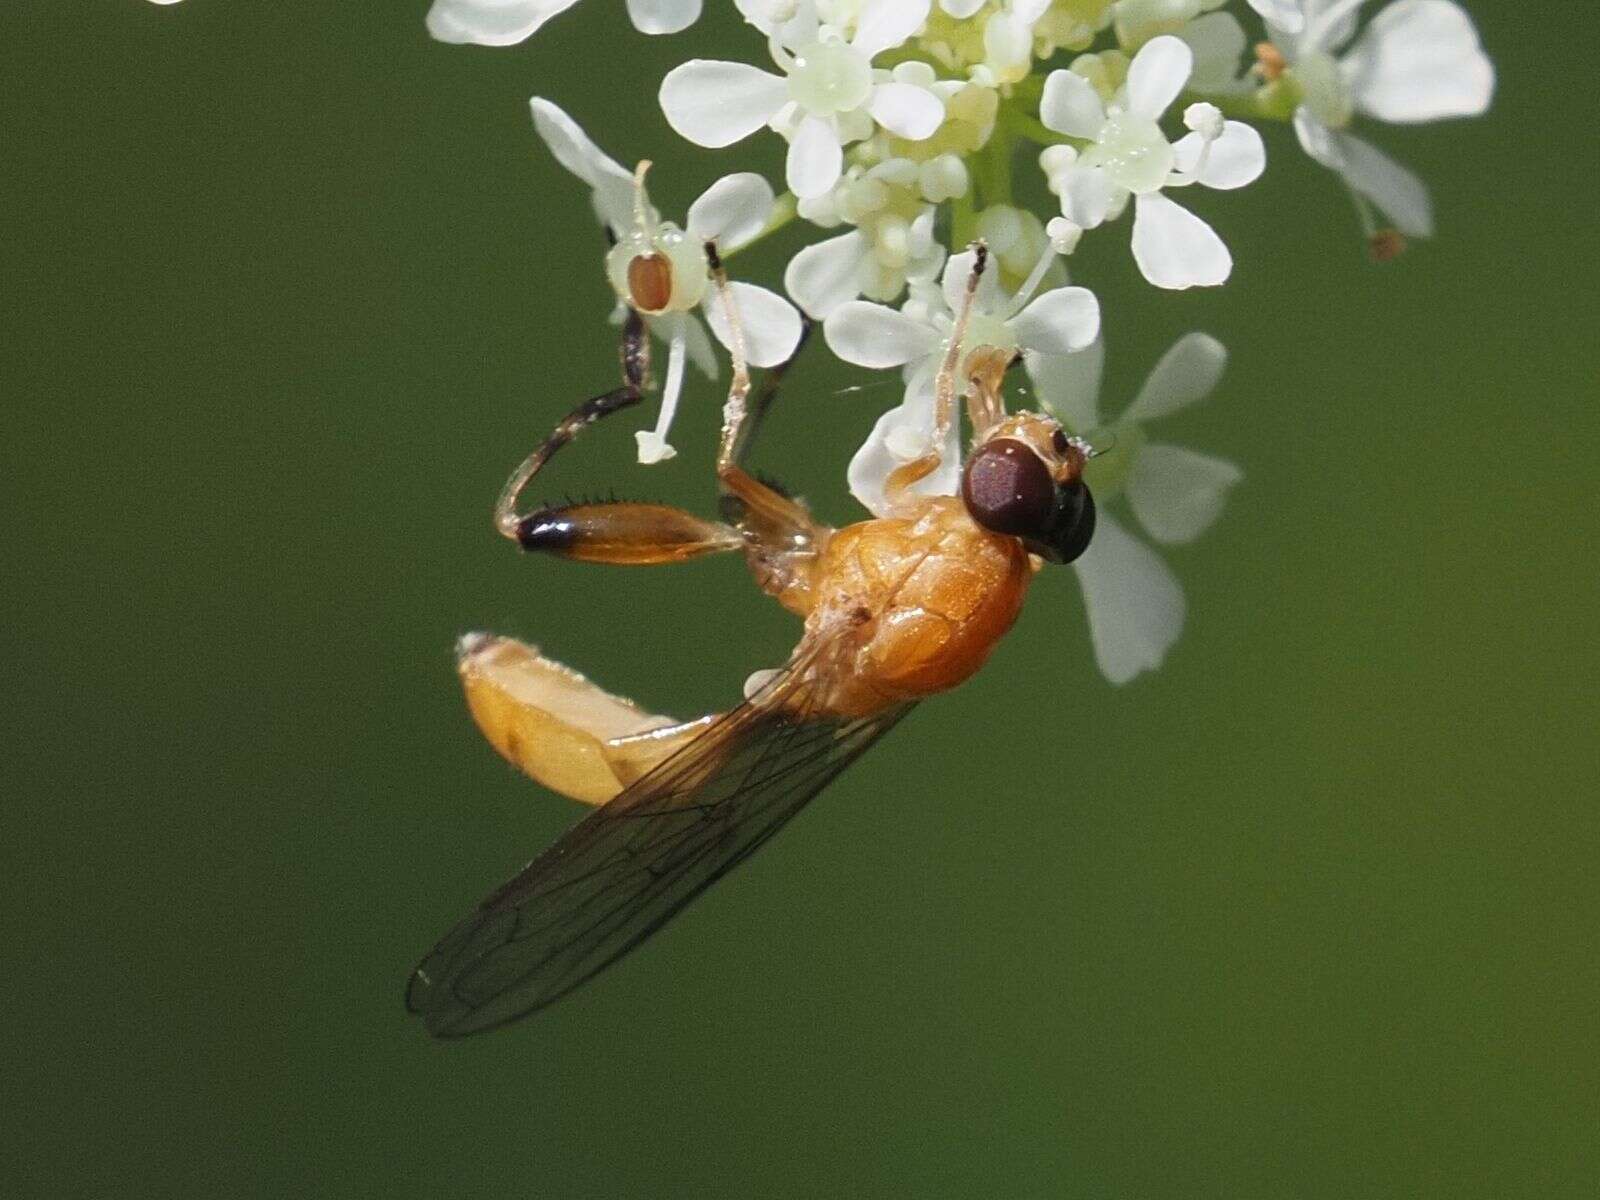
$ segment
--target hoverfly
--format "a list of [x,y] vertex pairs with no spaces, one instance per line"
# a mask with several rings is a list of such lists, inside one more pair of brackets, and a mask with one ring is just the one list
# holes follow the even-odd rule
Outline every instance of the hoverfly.
[[[460,922],[422,959],[409,980],[405,1002],[435,1036],[458,1037],[504,1025],[556,1001],[629,952],[759,847],[922,698],[954,687],[976,672],[1016,619],[1034,574],[1046,562],[1067,563],[1085,551],[1095,527],[1095,504],[1081,477],[1089,449],[1041,413],[1006,414],[1000,386],[1014,355],[984,346],[963,352],[973,299],[988,256],[977,242],[975,264],[936,382],[935,429],[927,451],[891,472],[886,489],[891,515],[833,530],[814,521],[803,505],[753,477],[741,466],[751,431],[770,406],[783,367],[775,368],[753,394],[737,317],[714,245],[706,246],[710,272],[731,331],[732,376],[715,469],[727,524],[654,504],[588,503],[518,513],[518,498],[535,473],[583,428],[642,399],[647,336],[636,311],[624,325],[623,386],[576,408],[510,478],[497,504],[496,527],[524,549],[580,561],[620,564],[671,563],[720,552],[742,552],[759,587],[805,621],[802,637],[783,668],[753,677],[745,701],[726,713],[681,723],[648,714],[515,639],[470,633],[458,645],[458,666],[472,715],[491,744],[520,770],[554,790],[597,807]],[[938,469],[963,379],[974,436],[958,496],[915,496],[910,487]]]

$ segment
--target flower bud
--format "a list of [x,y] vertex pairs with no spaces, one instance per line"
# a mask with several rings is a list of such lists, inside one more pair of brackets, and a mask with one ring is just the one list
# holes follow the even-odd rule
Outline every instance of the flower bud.
[[1064,217],[1056,217],[1046,224],[1046,232],[1056,253],[1064,256],[1072,254],[1076,248],[1084,232],[1082,227]]
[[1226,124],[1223,114],[1215,105],[1205,102],[1198,102],[1188,106],[1184,113],[1184,125],[1190,130],[1201,135],[1206,141],[1214,141],[1221,137]]
[[928,201],[935,204],[966,195],[971,182],[966,166],[958,156],[946,153],[936,157],[921,165],[918,179],[921,195]]

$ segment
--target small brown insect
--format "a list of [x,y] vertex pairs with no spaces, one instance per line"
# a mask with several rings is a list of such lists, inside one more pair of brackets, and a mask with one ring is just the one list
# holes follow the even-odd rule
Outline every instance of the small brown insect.
[[[446,935],[412,972],[405,1001],[436,1037],[462,1036],[506,1024],[557,1000],[636,946],[759,846],[924,697],[953,688],[976,672],[1019,615],[1030,581],[1044,562],[1069,562],[1086,548],[1094,529],[1095,505],[1081,478],[1087,450],[1045,415],[1005,413],[1000,387],[1011,356],[987,346],[962,354],[972,299],[987,258],[982,244],[937,382],[933,449],[893,471],[886,484],[890,515],[835,530],[815,522],[804,506],[755,479],[740,465],[752,431],[773,400],[781,366],[752,397],[737,319],[714,247],[707,247],[711,273],[733,333],[734,370],[718,455],[717,478],[731,524],[706,521],[680,510],[644,504],[582,504],[518,514],[516,501],[529,481],[580,429],[641,399],[643,327],[636,316],[624,327],[624,387],[579,406],[511,477],[496,508],[497,528],[525,549],[582,561],[627,564],[672,562],[727,551],[742,551],[759,586],[805,622],[800,642],[783,668],[752,677],[746,701],[727,713],[684,722],[649,714],[517,640],[471,633],[457,647],[469,709],[492,746],[534,780],[596,808]],[[915,495],[910,488],[938,468],[964,377],[974,438],[960,497]]]

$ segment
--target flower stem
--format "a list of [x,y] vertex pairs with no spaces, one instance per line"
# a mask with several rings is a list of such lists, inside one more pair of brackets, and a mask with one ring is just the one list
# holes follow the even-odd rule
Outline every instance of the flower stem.
[[994,133],[980,152],[975,163],[977,181],[981,188],[983,204],[985,208],[998,204],[1010,204],[1012,200],[1012,168],[1015,149],[1015,138],[1009,126],[998,121]]
[[1267,89],[1247,93],[1225,94],[1203,94],[1184,92],[1178,106],[1184,106],[1196,102],[1206,102],[1212,104],[1229,119],[1286,121],[1292,117],[1293,106],[1284,112],[1281,105],[1271,105],[1264,103],[1263,96]]
[[1047,146],[1061,144],[1081,147],[1085,144],[1083,139],[1072,138],[1052,131],[1035,117],[1010,104],[1002,104],[1000,111],[1000,120],[1016,135],[1038,144]]
[[952,199],[951,247],[953,252],[958,252],[973,241],[977,233],[976,208],[974,194],[976,188],[974,184],[964,195]]

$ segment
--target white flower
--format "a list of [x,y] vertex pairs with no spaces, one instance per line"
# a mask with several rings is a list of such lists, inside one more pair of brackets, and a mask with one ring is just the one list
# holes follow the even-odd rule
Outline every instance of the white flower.
[[[732,341],[723,311],[710,285],[704,243],[713,239],[724,252],[734,251],[761,233],[775,203],[771,188],[758,174],[736,173],[716,181],[689,208],[684,227],[662,221],[649,203],[641,175],[631,175],[593,143],[571,117],[552,102],[536,97],[530,101],[535,127],[559,163],[589,186],[598,218],[617,240],[605,259],[606,274],[622,306],[639,311],[654,334],[669,342],[669,355],[657,428],[637,433],[640,462],[660,462],[676,453],[666,440],[680,394],[686,356],[692,357],[709,376],[716,377],[716,365],[705,332],[692,310],[702,308],[713,333],[726,347]],[[770,367],[785,361],[794,353],[801,335],[801,317],[786,300],[765,288],[736,281],[728,285],[743,328],[745,352],[752,365]]]
[[711,149],[729,146],[768,124],[790,141],[785,174],[790,190],[800,198],[818,197],[833,187],[842,174],[842,145],[869,137],[875,124],[914,142],[930,137],[944,120],[944,106],[930,90],[872,69],[873,57],[903,44],[926,20],[931,0],[860,0],[853,37],[846,41],[839,27],[820,23],[814,3],[805,0],[791,19],[775,25],[750,17],[769,34],[771,56],[785,74],[780,76],[743,63],[696,59],[671,70],[660,85],[660,104],[671,127],[691,142]]
[[1050,58],[1059,50],[1084,50],[1092,43],[1096,34],[1112,23],[1114,6],[1110,0],[1068,0],[1064,3],[1054,3],[1035,26],[1036,52],[1041,61]]
[[1432,203],[1426,186],[1416,175],[1346,129],[1357,114],[1400,124],[1479,115],[1489,108],[1496,76],[1468,14],[1451,0],[1400,0],[1377,15],[1350,49],[1338,54],[1354,31],[1361,0],[1249,0],[1267,21],[1270,38],[1282,53],[1302,97],[1293,122],[1302,147],[1316,161],[1340,175],[1349,187],[1381,210],[1402,234],[1425,238],[1433,232]]
[[[837,308],[823,324],[828,346],[843,360],[874,369],[903,367],[906,384],[903,404],[882,416],[848,468],[850,492],[875,515],[885,515],[884,485],[891,470],[927,451],[934,426],[934,382],[973,266],[974,254],[966,251],[949,259],[940,288],[930,284],[914,286],[912,299],[899,310],[857,300]],[[1053,355],[1068,355],[1091,344],[1099,332],[1099,305],[1092,293],[1081,287],[1056,288],[1030,300],[1055,255],[1047,250],[1029,281],[1015,296],[1005,296],[992,270],[983,276],[975,299],[962,354],[982,345]],[[941,468],[912,488],[920,495],[955,494],[961,471],[960,420],[953,422],[949,444],[943,448]]]
[[[467,43],[490,46],[505,46],[519,43],[538,30],[546,21],[572,7],[579,0],[435,0],[426,17],[427,29],[436,40],[451,43]],[[628,12],[636,28],[648,34],[663,34],[679,32],[695,22],[701,12],[702,0],[627,0]]]
[[1008,84],[1018,82],[1030,73],[1033,61],[1034,41],[1034,27],[1050,6],[1050,0],[1007,0],[1003,7],[989,17],[984,27],[983,39],[985,54],[983,66],[995,84]]
[[1040,157],[1052,189],[1060,196],[1063,216],[1087,230],[1119,214],[1131,195],[1135,208],[1131,249],[1142,272],[1153,285],[1173,289],[1221,284],[1231,272],[1231,254],[1209,225],[1163,195],[1161,189],[1197,183],[1217,189],[1240,188],[1258,178],[1265,166],[1262,139],[1252,127],[1233,120],[1169,143],[1158,122],[1190,78],[1195,56],[1187,44],[1174,36],[1158,36],[1146,44],[1131,61],[1125,86],[1109,107],[1087,80],[1070,70],[1056,70],[1048,77],[1041,102],[1041,120],[1049,129],[1093,143],[1078,154],[1069,147],[1051,147]]
[[871,168],[852,166],[824,196],[799,203],[799,215],[822,226],[853,225],[854,230],[805,247],[794,256],[785,273],[785,288],[810,316],[823,320],[840,305],[861,295],[883,302],[895,300],[910,281],[935,279],[945,259],[945,249],[934,237],[935,205],[928,202],[924,174],[939,159],[920,165],[905,159],[892,159]]
[[[1053,218],[1049,228],[1031,210],[995,203],[978,214],[975,224],[977,235],[988,245],[991,269],[995,269],[1002,288],[1015,287],[1020,295],[1023,289],[1041,287],[1048,289],[1063,286],[1068,282],[1066,269],[1057,256],[1072,253],[1081,232],[1063,218]],[[1034,281],[1032,274],[1042,260],[1048,264],[1042,277]]]
[[1088,550],[1073,564],[1083,590],[1096,661],[1106,678],[1117,685],[1158,666],[1181,632],[1186,609],[1182,587],[1163,560],[1107,509],[1122,494],[1138,523],[1159,544],[1182,544],[1194,540],[1218,518],[1228,491],[1243,478],[1233,463],[1181,447],[1147,440],[1143,426],[1200,400],[1215,390],[1227,361],[1224,346],[1207,335],[1193,332],[1178,340],[1155,366],[1129,408],[1114,422],[1103,422],[1098,407],[1104,349],[1102,342],[1067,358],[1028,355],[1028,365],[1043,404],[1073,432],[1084,436],[1101,451],[1089,464],[1084,475],[1099,505],[1096,530]]
[[1181,34],[1182,30],[1203,13],[1220,8],[1228,0],[1120,0],[1112,6],[1118,43],[1130,51],[1138,48],[1156,36],[1164,34]]

